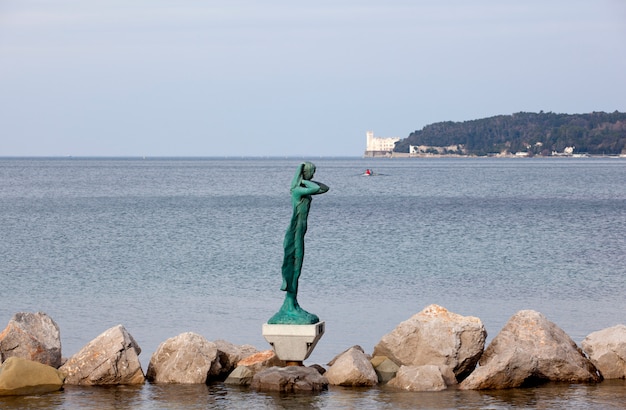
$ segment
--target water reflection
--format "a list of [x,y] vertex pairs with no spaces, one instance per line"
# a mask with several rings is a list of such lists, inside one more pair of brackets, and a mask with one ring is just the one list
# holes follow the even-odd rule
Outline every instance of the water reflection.
[[225,385],[220,383],[212,385],[160,385],[96,387],[66,386],[65,391],[37,396],[0,397],[0,408],[12,410],[31,409],[147,409],[230,409],[234,408],[259,409],[476,409],[499,409],[522,408],[549,409],[586,409],[590,408],[621,409],[626,401],[626,380],[609,380],[598,384],[578,385],[551,383],[539,387],[491,391],[463,391],[452,388],[441,392],[404,392],[384,387],[360,389],[332,386],[326,391],[319,393],[286,394],[259,392],[246,388]]

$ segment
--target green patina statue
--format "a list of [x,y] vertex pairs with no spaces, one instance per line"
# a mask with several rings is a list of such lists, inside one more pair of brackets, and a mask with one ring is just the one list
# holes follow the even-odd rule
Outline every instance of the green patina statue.
[[292,181],[290,189],[293,209],[291,220],[284,239],[284,256],[282,268],[282,283],[281,290],[286,291],[285,300],[280,310],[268,320],[268,324],[314,324],[320,321],[318,316],[308,312],[301,308],[297,301],[298,282],[303,264],[304,252],[304,237],[307,230],[307,220],[312,198],[311,195],[322,194],[328,191],[329,187],[322,183],[311,180],[316,170],[315,165],[310,162],[305,162],[299,165],[295,176]]

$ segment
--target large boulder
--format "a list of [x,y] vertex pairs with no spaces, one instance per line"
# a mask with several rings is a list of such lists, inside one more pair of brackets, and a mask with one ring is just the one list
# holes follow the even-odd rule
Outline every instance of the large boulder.
[[569,382],[573,383],[586,382],[597,382],[602,380],[595,367],[565,332],[540,313],[532,310],[523,310],[511,317],[504,327],[488,346],[480,360],[478,368],[459,385],[460,389],[497,389],[532,386],[549,381]]
[[332,365],[324,374],[330,384],[334,385],[349,386],[372,386],[376,385],[378,381],[378,377],[369,359],[359,347],[352,347],[332,361]]
[[126,385],[143,384],[145,380],[138,355],[142,352],[139,345],[122,325],[118,325],[107,330],[90,342],[58,369],[66,375],[66,384],[79,385]]
[[64,378],[62,373],[53,367],[37,362],[18,357],[9,357],[0,367],[0,396],[13,395],[28,395],[41,394],[61,390],[63,387]]
[[6,327],[0,334],[0,363],[10,357],[19,357],[34,361],[57,368],[62,364],[60,332],[58,325],[46,314],[41,312],[33,313],[20,312],[15,314]]
[[443,376],[438,366],[432,365],[425,365],[421,366],[401,366],[393,379],[386,384],[388,386],[410,391],[438,391],[445,390],[447,386]]
[[407,320],[401,323],[387,335],[383,336],[374,349],[373,356],[385,356],[399,365],[411,366],[434,365],[440,367],[448,367],[454,374],[457,380],[462,380],[473,371],[483,351],[487,334],[483,324],[477,317],[463,316],[451,312],[440,306],[434,304],[427,307]]
[[616,325],[616,326],[595,332],[588,335],[581,344],[582,348],[605,379],[622,379],[626,378],[626,325]]
[[317,392],[327,389],[329,381],[314,368],[301,366],[289,366],[287,367],[272,367],[255,374],[251,384],[251,388],[263,391],[290,392]]
[[203,384],[221,375],[221,352],[219,352],[215,343],[209,341],[201,335],[191,332],[186,332],[167,340],[159,345],[150,360],[146,376],[149,381],[157,383]]

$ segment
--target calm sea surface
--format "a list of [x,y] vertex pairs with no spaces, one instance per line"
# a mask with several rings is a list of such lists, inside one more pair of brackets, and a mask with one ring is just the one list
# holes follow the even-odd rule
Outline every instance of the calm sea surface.
[[[512,315],[522,309],[538,310],[566,331],[578,344],[591,332],[626,322],[626,159],[311,159],[318,166],[315,179],[330,185],[330,192],[313,198],[299,298],[300,304],[326,321],[326,333],[307,362],[324,364],[346,348],[358,343],[369,353],[384,334],[433,302],[457,314],[480,317],[492,339]],[[0,158],[0,331],[16,312],[47,312],[61,327],[63,355],[69,357],[108,328],[122,323],[141,345],[144,372],[151,355],[162,341],[186,331],[198,332],[210,340],[224,339],[237,344],[251,344],[262,350],[270,347],[261,336],[261,326],[282,304],[280,268],[283,236],[291,215],[289,185],[300,159],[28,159]],[[498,392],[404,393],[383,388],[360,390],[333,387],[318,395],[284,396],[258,393],[225,386],[155,386],[104,388],[67,388],[64,392],[40,397],[0,398],[0,408],[126,408],[149,409],[202,408],[481,408],[621,408],[626,401],[626,383],[621,380],[592,385],[555,385]],[[364,168],[372,168],[377,176],[361,177]]]

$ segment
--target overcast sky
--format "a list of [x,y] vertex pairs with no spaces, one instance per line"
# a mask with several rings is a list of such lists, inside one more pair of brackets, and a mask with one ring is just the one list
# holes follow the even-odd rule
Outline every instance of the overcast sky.
[[320,0],[311,2],[267,0],[0,0],[0,156],[362,156],[366,130],[373,130],[376,136],[402,138],[432,122],[463,121],[522,111],[569,113],[626,111],[626,2],[621,0],[431,0],[345,0]]

